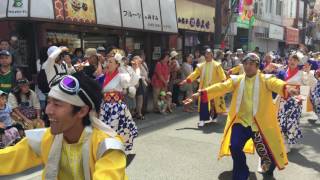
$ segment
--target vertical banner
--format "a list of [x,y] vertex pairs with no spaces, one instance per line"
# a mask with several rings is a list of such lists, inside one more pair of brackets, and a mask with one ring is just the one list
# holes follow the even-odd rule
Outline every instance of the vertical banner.
[[142,0],[143,15],[144,21],[144,28],[147,30],[161,31],[162,27],[161,26],[161,18],[160,13],[159,0]]
[[30,16],[32,17],[41,18],[50,19],[54,19],[54,12],[52,0],[31,0],[30,3],[31,3],[30,10]]
[[121,14],[123,23],[123,27],[134,28],[139,29],[143,29],[143,22],[142,20],[143,16],[141,8],[141,0],[121,0]]
[[54,4],[55,19],[58,20],[64,21],[65,17],[64,19],[64,4],[63,0],[53,0]]
[[119,0],[95,0],[96,6],[97,24],[113,26],[121,27],[121,22],[120,7]]
[[[27,0],[9,0],[8,3],[8,17],[28,17],[28,5],[29,1]],[[6,0],[1,0],[4,1]]]
[[7,5],[8,1],[6,0],[0,0],[0,18],[2,18],[6,17],[7,8],[8,4]]
[[165,32],[169,32],[176,33],[178,32],[177,25],[176,7],[175,0],[160,0],[160,5],[162,20],[162,30]]

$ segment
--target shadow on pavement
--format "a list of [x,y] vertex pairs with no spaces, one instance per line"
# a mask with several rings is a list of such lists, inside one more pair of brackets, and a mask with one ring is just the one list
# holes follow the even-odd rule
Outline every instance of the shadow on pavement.
[[311,146],[316,152],[318,155],[320,152],[320,143],[319,145],[318,141],[320,138],[320,125],[316,124],[303,123],[300,127],[302,128],[302,133],[304,137],[300,140],[301,144]]
[[[180,108],[174,112],[174,113],[166,115],[156,114],[151,114],[147,116],[150,116],[146,118],[143,122],[137,123],[138,129],[140,123],[142,124],[145,123],[150,123],[150,125],[145,128],[144,127],[142,131],[139,129],[139,135],[139,136],[154,132],[156,130],[158,130],[169,126],[182,121],[187,120],[196,116],[198,115],[195,113],[183,113],[181,108]],[[196,127],[196,121],[195,123],[195,129]],[[150,119],[146,119],[148,118],[150,118]]]
[[[299,152],[297,150],[293,149],[289,154],[289,160],[291,162],[293,162],[302,166],[316,170],[318,172],[320,172],[320,164],[316,162],[308,160],[308,159]],[[291,152],[292,154],[292,156],[290,156]]]
[[128,154],[127,157],[127,163],[126,167],[128,167],[131,163],[135,157],[137,155],[135,154]]
[[223,133],[225,125],[225,121],[226,117],[224,116],[219,116],[218,121],[217,123],[211,123],[207,124],[203,127],[196,127],[196,124],[195,127],[187,127],[175,129],[178,131],[185,130],[190,130],[201,131],[205,134],[210,134],[215,132],[216,133]]
[[223,123],[222,120],[218,120],[218,123],[212,123],[208,124],[202,128],[201,128],[204,134],[210,134],[214,132],[217,133],[223,133],[225,125],[225,120]]
[[[232,171],[225,171],[221,173],[218,177],[219,180],[232,180]],[[254,172],[250,172],[249,180],[257,180],[256,174]]]

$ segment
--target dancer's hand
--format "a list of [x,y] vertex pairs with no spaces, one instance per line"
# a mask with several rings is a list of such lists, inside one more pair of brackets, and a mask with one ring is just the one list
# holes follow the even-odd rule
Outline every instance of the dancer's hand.
[[193,94],[192,97],[194,99],[196,99],[200,96],[201,92],[202,91],[198,91],[198,92]]
[[291,96],[296,96],[300,94],[300,90],[296,88],[292,87],[288,87],[287,90],[288,95]]
[[182,81],[177,85],[181,86],[187,83],[187,82],[188,81],[184,80]]

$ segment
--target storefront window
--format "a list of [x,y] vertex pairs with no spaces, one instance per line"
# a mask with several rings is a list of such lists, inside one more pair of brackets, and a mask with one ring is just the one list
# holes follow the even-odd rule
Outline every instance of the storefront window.
[[71,52],[75,51],[73,50],[82,46],[81,45],[80,35],[76,33],[69,33],[51,32],[47,32],[47,40],[48,44],[53,44],[57,45],[64,46],[68,47]]
[[143,50],[144,48],[143,43],[143,39],[136,37],[126,37],[125,44],[126,42],[125,47],[126,51],[129,53],[131,53],[138,50]]
[[100,46],[104,46],[107,47],[112,45],[114,46],[118,46],[119,42],[119,38],[117,36],[113,35],[107,35],[105,36],[93,34],[86,34],[84,37],[84,47],[85,49],[90,48],[96,48]]
[[17,37],[13,36],[12,36],[10,40],[10,47],[9,51],[10,51],[13,57],[13,62],[15,66],[22,67],[27,67],[28,65],[28,56],[29,58],[28,50],[27,46],[28,48],[27,40],[23,39],[18,39]]

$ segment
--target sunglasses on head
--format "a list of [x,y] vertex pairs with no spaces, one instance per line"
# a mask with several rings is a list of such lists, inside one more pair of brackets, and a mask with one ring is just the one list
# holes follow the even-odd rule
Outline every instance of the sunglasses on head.
[[55,79],[51,82],[49,86],[51,88],[56,85],[58,85],[60,89],[61,90],[65,93],[71,95],[79,95],[80,98],[87,104],[91,104],[91,108],[95,110],[95,106],[93,102],[86,92],[81,88],[80,89],[80,84],[78,80],[73,76],[69,75],[65,75]]
[[251,53],[249,54],[248,54],[244,57],[243,61],[249,60],[258,61],[259,61],[259,57],[255,54]]

